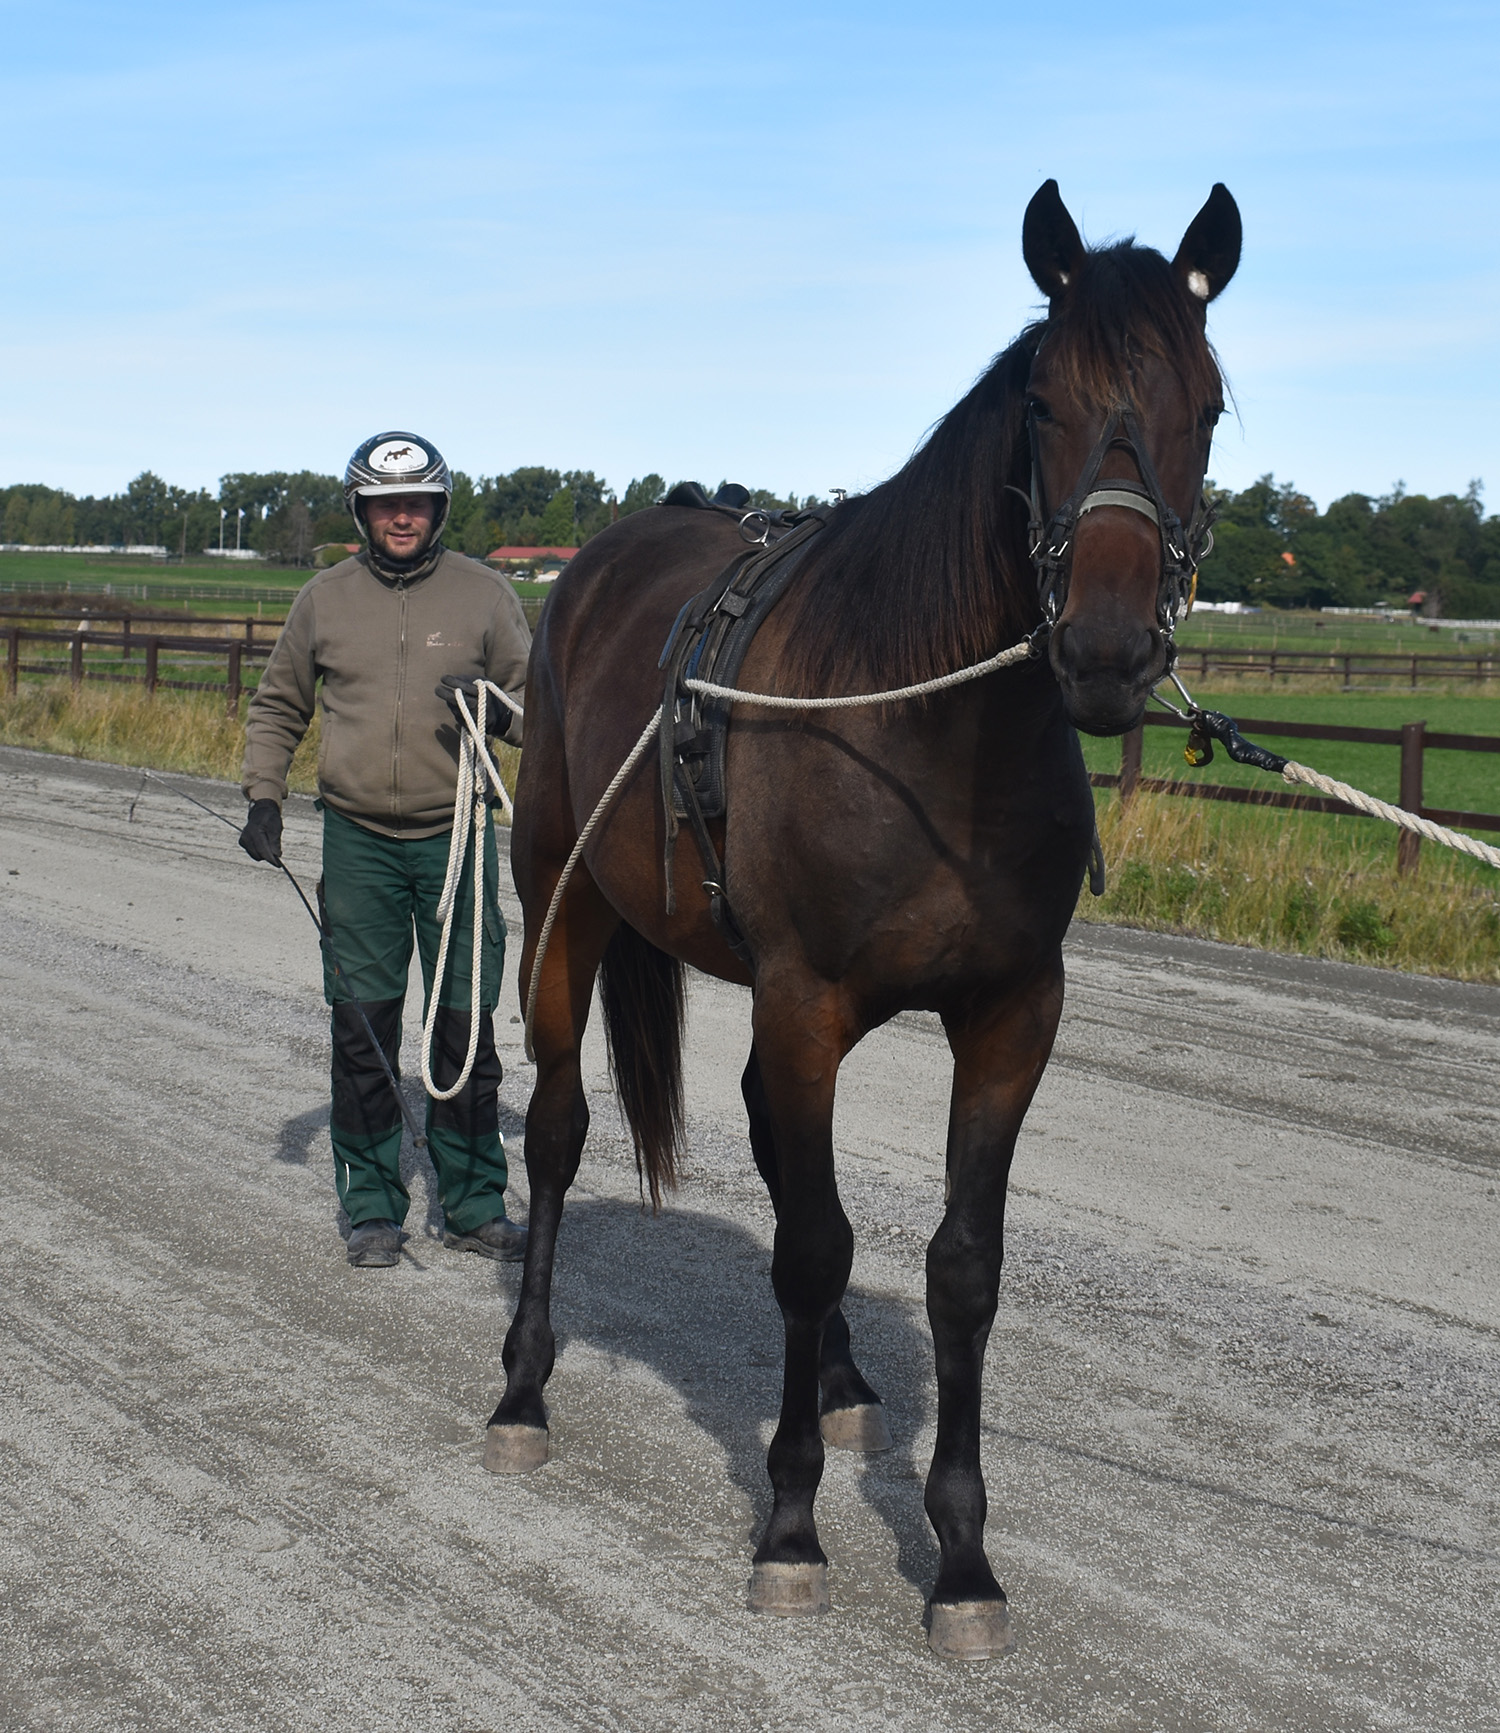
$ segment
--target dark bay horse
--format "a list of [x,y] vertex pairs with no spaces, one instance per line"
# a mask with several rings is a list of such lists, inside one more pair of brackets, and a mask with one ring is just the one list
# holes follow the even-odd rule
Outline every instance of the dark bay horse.
[[[743,1080],[753,1152],[776,1209],[772,1282],[785,1322],[784,1399],[768,1462],[775,1506],[755,1556],[751,1604],[773,1612],[826,1606],[826,1564],[813,1519],[826,1439],[868,1449],[889,1441],[878,1399],[855,1366],[841,1309],[854,1240],[835,1185],[831,1123],[839,1063],[864,1035],[907,1007],[939,1014],[954,1058],[944,1217],[927,1251],[928,1309],[936,1356],[939,1427],[924,1501],[942,1552],[931,1601],[931,1644],[942,1654],[982,1657],[1007,1645],[1005,1599],[983,1549],[986,1499],[979,1458],[981,1371],[998,1295],[1007,1177],[1018,1132],[1049,1057],[1063,1002],[1062,944],[1094,836],[1092,796],[1074,728],[1110,735],[1132,728],[1173,657],[1171,639],[1206,527],[1198,508],[1223,383],[1205,336],[1205,309],[1238,265],[1241,223],[1232,197],[1217,185],[1172,260],[1129,242],[1089,251],[1050,181],[1027,207],[1022,251],[1049,307],[993,364],[895,477],[834,509],[794,583],[758,633],[737,682],[744,690],[821,696],[890,690],[962,668],[1049,625],[1046,655],[920,701],[801,715],[736,704],[727,746],[728,818],[717,827],[730,901],[754,961],[739,963],[712,922],[692,840],[678,837],[676,913],[666,913],[663,812],[652,754],[641,763],[590,840],[563,897],[541,970],[534,1027],[537,1078],[525,1129],[531,1227],[520,1302],[503,1351],[507,1388],[490,1423],[486,1467],[512,1473],[547,1460],[545,1385],[554,1361],[549,1292],[558,1224],[588,1130],[579,1051],[598,975],[615,1078],[653,1200],[672,1179],[683,1130],[681,1072],[684,965],[753,987],[753,1043]],[[663,505],[630,516],[589,542],[555,586],[534,641],[511,860],[526,914],[521,982],[529,982],[543,916],[582,827],[662,698],[657,659],[680,608],[745,548],[731,516]]]

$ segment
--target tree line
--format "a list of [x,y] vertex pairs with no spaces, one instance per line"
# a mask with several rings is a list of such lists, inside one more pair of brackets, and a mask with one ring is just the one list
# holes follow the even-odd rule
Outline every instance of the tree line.
[[1266,475],[1239,493],[1209,487],[1210,498],[1219,508],[1214,550],[1200,569],[1199,594],[1206,600],[1233,600],[1274,607],[1405,605],[1414,593],[1422,592],[1450,618],[1500,618],[1500,517],[1484,517],[1481,483],[1473,481],[1464,493],[1434,497],[1407,493],[1400,483],[1379,498],[1357,493],[1343,496],[1322,511],[1293,485]]
[[[180,488],[147,471],[133,480],[120,495],[82,497],[38,483],[0,488],[0,542],[31,546],[151,544],[191,556],[218,545],[222,523],[225,547],[248,547],[278,563],[307,567],[319,545],[356,539],[338,477],[310,472],[233,473],[221,477],[217,494]],[[451,510],[444,540],[464,552],[482,558],[498,546],[578,546],[614,519],[655,503],[668,489],[663,477],[653,473],[634,480],[619,494],[594,473],[533,466],[490,477],[454,472]],[[765,489],[755,489],[750,503],[769,509],[791,509],[816,503],[814,496],[782,498]]]
[[[1415,591],[1424,591],[1451,617],[1500,617],[1500,517],[1485,518],[1478,481],[1462,493],[1430,497],[1396,487],[1385,496],[1345,495],[1320,512],[1306,494],[1268,474],[1240,492],[1208,487],[1219,513],[1214,550],[1201,569],[1200,593],[1205,600],[1235,600],[1273,607],[1404,605]],[[308,566],[318,545],[355,539],[338,477],[310,472],[233,473],[221,477],[217,494],[180,488],[147,471],[114,496],[79,496],[38,484],[0,489],[0,541],[31,546],[148,543],[191,555],[218,544],[222,517],[227,547],[236,540],[279,563]],[[579,546],[616,518],[656,502],[668,489],[662,476],[653,473],[634,480],[619,494],[594,472],[533,466],[485,478],[456,471],[447,542],[479,558],[499,546]],[[818,502],[755,489],[750,502],[768,509],[793,509]]]

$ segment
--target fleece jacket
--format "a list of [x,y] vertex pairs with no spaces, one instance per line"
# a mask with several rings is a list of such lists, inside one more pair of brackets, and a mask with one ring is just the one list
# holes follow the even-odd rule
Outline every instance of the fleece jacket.
[[[321,699],[323,715],[318,770],[319,793],[327,806],[379,835],[406,840],[432,836],[451,828],[457,776],[458,730],[452,713],[436,689],[444,675],[489,679],[520,703],[523,699],[531,636],[517,595],[504,575],[449,549],[429,575],[413,580],[389,580],[372,571],[362,553],[317,574],[298,594],[249,706],[242,787],[247,799],[285,800],[290,763]],[[513,714],[501,738],[520,745],[522,720]]]

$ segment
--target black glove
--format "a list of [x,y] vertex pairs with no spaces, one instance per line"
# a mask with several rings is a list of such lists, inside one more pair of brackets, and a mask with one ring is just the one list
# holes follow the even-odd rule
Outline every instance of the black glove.
[[239,836],[239,844],[252,859],[281,865],[281,845],[283,826],[281,811],[277,801],[263,797],[251,803],[246,824]]
[[[461,730],[466,727],[459,709],[456,695],[461,692],[471,717],[477,717],[479,704],[479,683],[473,678],[448,675],[443,677],[435,692],[448,706]],[[495,736],[504,736],[509,728],[513,713],[499,700],[489,693],[486,715],[486,733]]]

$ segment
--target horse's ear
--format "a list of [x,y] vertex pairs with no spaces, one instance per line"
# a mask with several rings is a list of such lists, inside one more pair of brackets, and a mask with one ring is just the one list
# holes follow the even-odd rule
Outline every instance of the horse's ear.
[[1172,264],[1191,293],[1203,304],[1213,300],[1230,281],[1239,263],[1242,244],[1242,222],[1236,202],[1222,183],[1215,183],[1208,199],[1188,228]]
[[1025,263],[1038,286],[1050,301],[1061,295],[1075,275],[1084,258],[1084,243],[1074,222],[1061,199],[1057,181],[1049,178],[1033,196],[1024,214],[1022,240]]

